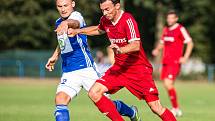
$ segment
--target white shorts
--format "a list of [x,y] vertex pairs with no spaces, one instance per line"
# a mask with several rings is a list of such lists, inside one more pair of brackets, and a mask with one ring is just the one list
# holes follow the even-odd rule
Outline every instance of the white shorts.
[[63,74],[61,78],[61,81],[59,85],[58,86],[56,94],[60,92],[63,92],[67,94],[72,98],[73,98],[78,95],[78,94],[82,88],[83,87],[86,91],[90,91],[89,90],[93,85],[99,77],[99,76],[96,70],[92,67],[88,68],[86,68],[75,71],[64,73]]

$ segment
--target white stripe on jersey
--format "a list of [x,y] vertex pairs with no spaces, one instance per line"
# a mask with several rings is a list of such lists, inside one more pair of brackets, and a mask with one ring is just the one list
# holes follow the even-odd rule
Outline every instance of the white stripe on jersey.
[[180,30],[184,38],[185,38],[184,43],[187,43],[193,40],[191,38],[184,27],[181,27]]
[[126,21],[129,27],[131,35],[131,38],[137,38],[136,35],[135,28],[134,30],[134,25],[131,19],[129,19]]
[[77,40],[85,57],[86,62],[87,66],[88,67],[92,67],[93,66],[89,57],[86,52],[85,47],[83,47],[82,39],[77,35]]

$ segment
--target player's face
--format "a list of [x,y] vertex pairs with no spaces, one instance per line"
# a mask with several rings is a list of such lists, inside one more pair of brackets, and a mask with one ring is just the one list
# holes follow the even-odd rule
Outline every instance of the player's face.
[[56,6],[59,13],[62,18],[68,18],[73,11],[74,11],[75,3],[74,1],[70,0],[56,0]]
[[116,16],[119,9],[120,11],[120,5],[118,2],[115,6],[112,2],[113,1],[108,0],[100,4],[100,7],[102,11],[104,16],[106,16],[106,18],[112,21],[116,18]]
[[168,16],[167,14],[167,22],[168,26],[172,26],[177,23],[178,19],[177,15],[173,14],[169,14]]

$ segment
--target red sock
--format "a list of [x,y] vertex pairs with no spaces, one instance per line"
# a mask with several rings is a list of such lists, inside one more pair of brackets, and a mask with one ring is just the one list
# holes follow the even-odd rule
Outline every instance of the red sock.
[[100,111],[101,112],[111,119],[113,121],[124,121],[124,120],[119,113],[116,108],[112,101],[107,98],[108,97],[102,96],[102,98],[96,103],[95,104],[98,108]]
[[177,100],[177,96],[175,88],[171,88],[173,89],[168,90],[168,92],[171,102],[173,108],[178,108],[179,107],[178,104]]
[[163,121],[178,121],[176,119],[172,113],[173,112],[170,112],[167,108],[164,113],[160,116],[162,120]]

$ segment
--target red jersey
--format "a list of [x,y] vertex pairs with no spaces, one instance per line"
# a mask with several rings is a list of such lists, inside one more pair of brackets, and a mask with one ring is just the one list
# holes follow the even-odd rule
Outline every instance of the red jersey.
[[170,28],[168,27],[164,27],[163,32],[161,39],[161,43],[165,44],[164,45],[163,54],[163,61],[162,59],[163,64],[179,64],[179,60],[183,55],[183,51],[184,43],[188,43],[188,42],[192,41],[192,40],[189,34],[185,28],[181,25],[180,24],[176,24]]
[[[122,11],[120,16],[116,22],[114,23],[108,19],[104,16],[102,16],[100,21],[99,28],[100,29],[105,31],[111,43],[115,44],[120,47],[126,46],[130,42],[138,40],[140,40],[140,34],[139,32],[137,23],[132,15],[123,11]],[[140,51],[127,53],[125,54],[114,54],[115,62],[115,64],[119,65],[126,70],[130,72],[136,73],[137,71],[147,73],[151,73],[152,71],[152,67],[147,58],[141,44]]]

